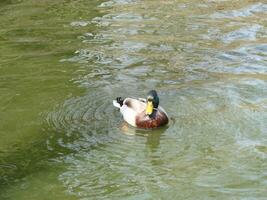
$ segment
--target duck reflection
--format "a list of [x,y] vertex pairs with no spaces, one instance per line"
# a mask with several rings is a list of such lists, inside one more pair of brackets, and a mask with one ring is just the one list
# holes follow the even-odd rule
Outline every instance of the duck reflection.
[[168,127],[164,127],[151,130],[147,130],[139,129],[129,126],[127,123],[123,123],[121,126],[121,130],[124,134],[129,135],[134,135],[144,137],[146,138],[146,146],[150,148],[153,152],[154,151],[158,148],[160,144],[160,140],[162,135]]

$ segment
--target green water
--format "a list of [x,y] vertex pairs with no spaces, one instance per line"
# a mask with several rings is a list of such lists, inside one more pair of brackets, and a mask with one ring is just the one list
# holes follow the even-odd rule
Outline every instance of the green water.
[[[0,199],[73,199],[252,199],[266,199],[267,177],[267,30],[267,4],[263,1],[177,1],[173,0],[159,1],[150,0],[74,1],[62,1],[5,0],[0,2]],[[137,130],[123,123],[121,115],[112,105],[112,99],[118,96],[136,96],[144,97],[149,89],[156,89],[160,97],[160,103],[171,117],[170,123],[167,127],[151,131]]]

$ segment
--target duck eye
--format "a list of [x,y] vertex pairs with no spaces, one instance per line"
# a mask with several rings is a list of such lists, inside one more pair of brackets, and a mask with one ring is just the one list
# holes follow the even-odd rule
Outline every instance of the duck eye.
[[148,99],[149,102],[152,102],[152,99]]

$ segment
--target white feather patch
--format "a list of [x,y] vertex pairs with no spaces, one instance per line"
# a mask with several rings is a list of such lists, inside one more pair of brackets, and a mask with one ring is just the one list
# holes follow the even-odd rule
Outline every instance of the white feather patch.
[[113,106],[119,108],[120,108],[120,104],[115,100],[113,100]]
[[132,109],[127,106],[128,105],[123,105],[120,109],[121,114],[122,114],[125,121],[131,125],[135,127],[136,127],[136,120],[137,112],[136,112]]

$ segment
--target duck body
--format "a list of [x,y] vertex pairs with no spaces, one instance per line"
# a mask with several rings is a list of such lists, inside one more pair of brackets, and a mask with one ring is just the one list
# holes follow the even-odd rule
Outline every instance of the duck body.
[[121,98],[117,98],[117,100],[114,100],[113,103],[114,106],[119,108],[124,120],[129,124],[132,126],[144,129],[151,129],[159,127],[166,125],[169,121],[168,116],[164,109],[157,104],[157,108],[153,107],[150,112],[148,112],[148,108],[149,102],[145,99],[125,98],[123,101]]

